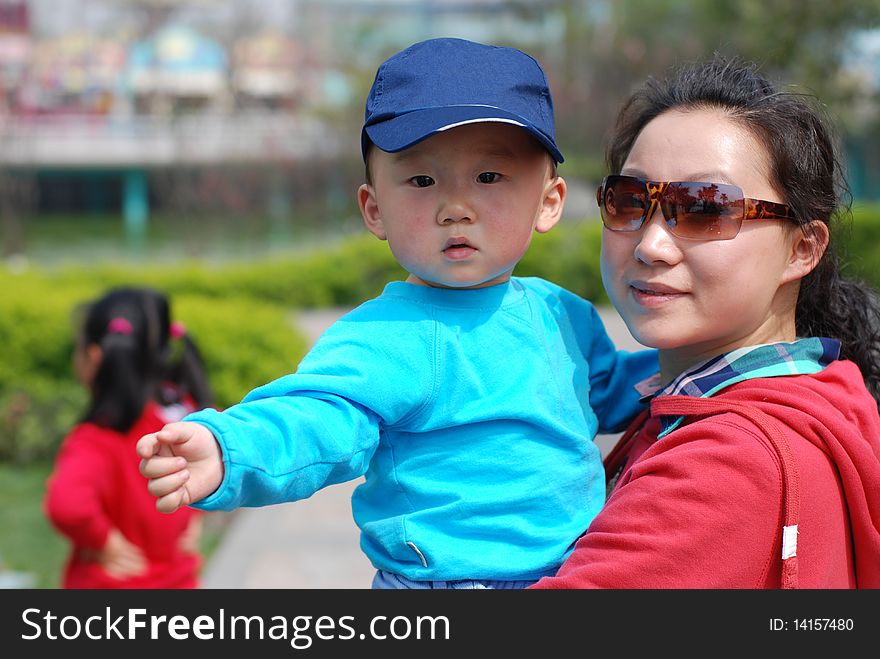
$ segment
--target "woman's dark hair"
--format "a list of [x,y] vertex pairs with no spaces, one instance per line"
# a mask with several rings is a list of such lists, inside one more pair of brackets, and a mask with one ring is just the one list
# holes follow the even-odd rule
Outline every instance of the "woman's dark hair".
[[834,130],[814,97],[780,90],[758,73],[755,65],[717,55],[711,61],[680,68],[675,75],[662,81],[651,78],[626,101],[619,114],[606,151],[606,159],[612,173],[619,173],[638,135],[651,120],[669,110],[718,109],[751,132],[768,151],[771,183],[793,210],[799,224],[806,232],[813,219],[828,224],[832,239],[815,269],[801,281],[796,310],[796,330],[799,336],[821,336],[839,339],[842,345],[842,357],[852,360],[860,367],[869,391],[880,402],[880,296],[866,284],[841,276],[841,259],[835,247],[836,224],[850,217],[851,194],[843,174]]
[[210,393],[202,364],[194,344],[188,339],[179,357],[180,361],[187,361],[187,368],[180,369],[171,360],[170,340],[171,320],[169,300],[163,294],[148,288],[121,287],[110,291],[87,306],[79,340],[82,347],[97,345],[101,348],[102,358],[91,385],[91,401],[83,420],[126,433],[142,414],[145,404],[151,399],[163,404],[167,386],[162,385],[169,380],[176,385],[175,377],[185,378],[181,384],[197,405],[206,406],[210,404]]

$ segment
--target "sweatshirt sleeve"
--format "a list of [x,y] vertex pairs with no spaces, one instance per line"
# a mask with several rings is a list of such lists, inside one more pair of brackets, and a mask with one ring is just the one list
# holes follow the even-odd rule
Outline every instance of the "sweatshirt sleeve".
[[781,541],[781,483],[778,465],[761,432],[718,416],[714,421],[696,422],[681,428],[654,444],[633,465],[555,576],[541,579],[535,588],[718,588],[763,587]]
[[597,418],[600,432],[611,433],[622,431],[646,406],[635,387],[639,383],[651,377],[659,371],[658,354],[656,349],[646,349],[632,352],[616,349],[595,307],[590,304],[588,311],[589,315],[577,330],[584,354],[590,366],[590,404]]
[[377,447],[383,427],[394,426],[418,413],[432,390],[434,375],[429,327],[407,321],[405,328],[381,319],[381,313],[372,313],[351,314],[334,324],[304,358],[296,372],[253,390],[240,403],[220,412],[208,409],[187,416],[185,420],[201,423],[211,430],[221,447],[224,463],[224,479],[217,491],[196,504],[196,508],[229,510],[242,506],[261,506],[306,498],[327,486],[363,476]]
[[111,484],[112,467],[96,436],[89,432],[88,427],[81,426],[65,439],[60,450],[52,473],[48,479],[44,501],[44,512],[55,528],[77,545],[98,549],[104,546],[111,524],[102,505],[102,495]]
[[550,307],[555,309],[560,322],[569,324],[570,328],[563,328],[564,333],[570,331],[584,360],[588,363],[590,389],[589,398],[590,406],[597,419],[599,432],[606,433],[619,432],[647,406],[639,401],[641,397],[634,386],[659,372],[658,353],[655,349],[632,351],[617,350],[606,330],[600,315],[593,304],[572,292],[539,278],[526,278],[528,285],[543,296]]

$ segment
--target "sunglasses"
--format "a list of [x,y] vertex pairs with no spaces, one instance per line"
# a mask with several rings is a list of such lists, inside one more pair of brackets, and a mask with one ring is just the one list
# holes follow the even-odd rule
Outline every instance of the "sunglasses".
[[603,225],[609,230],[619,232],[637,232],[652,214],[658,204],[671,234],[680,238],[696,240],[729,240],[737,235],[744,220],[797,220],[790,206],[779,203],[747,198],[739,186],[707,182],[657,182],[629,176],[609,175],[604,178],[597,191],[597,200]]

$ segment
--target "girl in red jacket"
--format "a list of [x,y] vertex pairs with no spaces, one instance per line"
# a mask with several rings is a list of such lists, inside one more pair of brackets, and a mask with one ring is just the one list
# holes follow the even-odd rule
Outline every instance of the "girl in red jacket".
[[607,154],[612,174],[599,186],[598,199],[603,223],[602,276],[611,299],[639,343],[659,348],[660,372],[655,382],[643,382],[651,411],[635,422],[606,460],[607,476],[614,490],[559,572],[535,585],[542,588],[880,588],[880,316],[876,293],[841,276],[839,261],[830,240],[841,194],[846,192],[832,134],[817,109],[800,94],[780,92],[751,67],[717,57],[709,63],[686,68],[668,82],[649,81],[623,106]]
[[138,470],[139,460],[134,448],[137,438],[210,403],[210,393],[198,353],[180,325],[170,323],[169,302],[163,295],[148,289],[125,288],[113,290],[88,306],[74,353],[74,367],[80,381],[90,390],[90,404],[82,421],[66,436],[47,484],[45,511],[52,523],[72,544],[61,585],[66,588],[196,588],[200,563],[199,549],[199,512],[187,508],[169,516],[158,512]]

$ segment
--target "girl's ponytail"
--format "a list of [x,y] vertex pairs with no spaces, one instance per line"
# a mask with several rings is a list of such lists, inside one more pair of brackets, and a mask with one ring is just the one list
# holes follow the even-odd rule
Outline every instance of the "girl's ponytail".
[[181,322],[175,321],[170,324],[170,346],[168,363],[164,380],[166,396],[173,396],[176,400],[167,400],[168,403],[188,402],[191,406],[200,409],[213,405],[213,394],[209,384],[207,373],[200,351]]
[[[133,323],[125,316],[115,316],[108,324],[108,329],[99,344],[102,356],[101,363],[92,382],[92,404],[87,415],[87,419],[103,427],[112,428],[121,432],[127,431],[139,417],[147,400],[149,393],[137,339],[133,333]],[[120,331],[119,327],[129,327],[128,331]]]
[[112,290],[88,307],[80,338],[81,350],[95,345],[100,348],[101,360],[90,383],[91,395],[90,403],[83,420],[126,433],[142,414],[145,405],[152,395],[159,372],[159,355],[161,348],[157,338],[159,334],[145,302],[148,293],[142,289],[122,288]]

